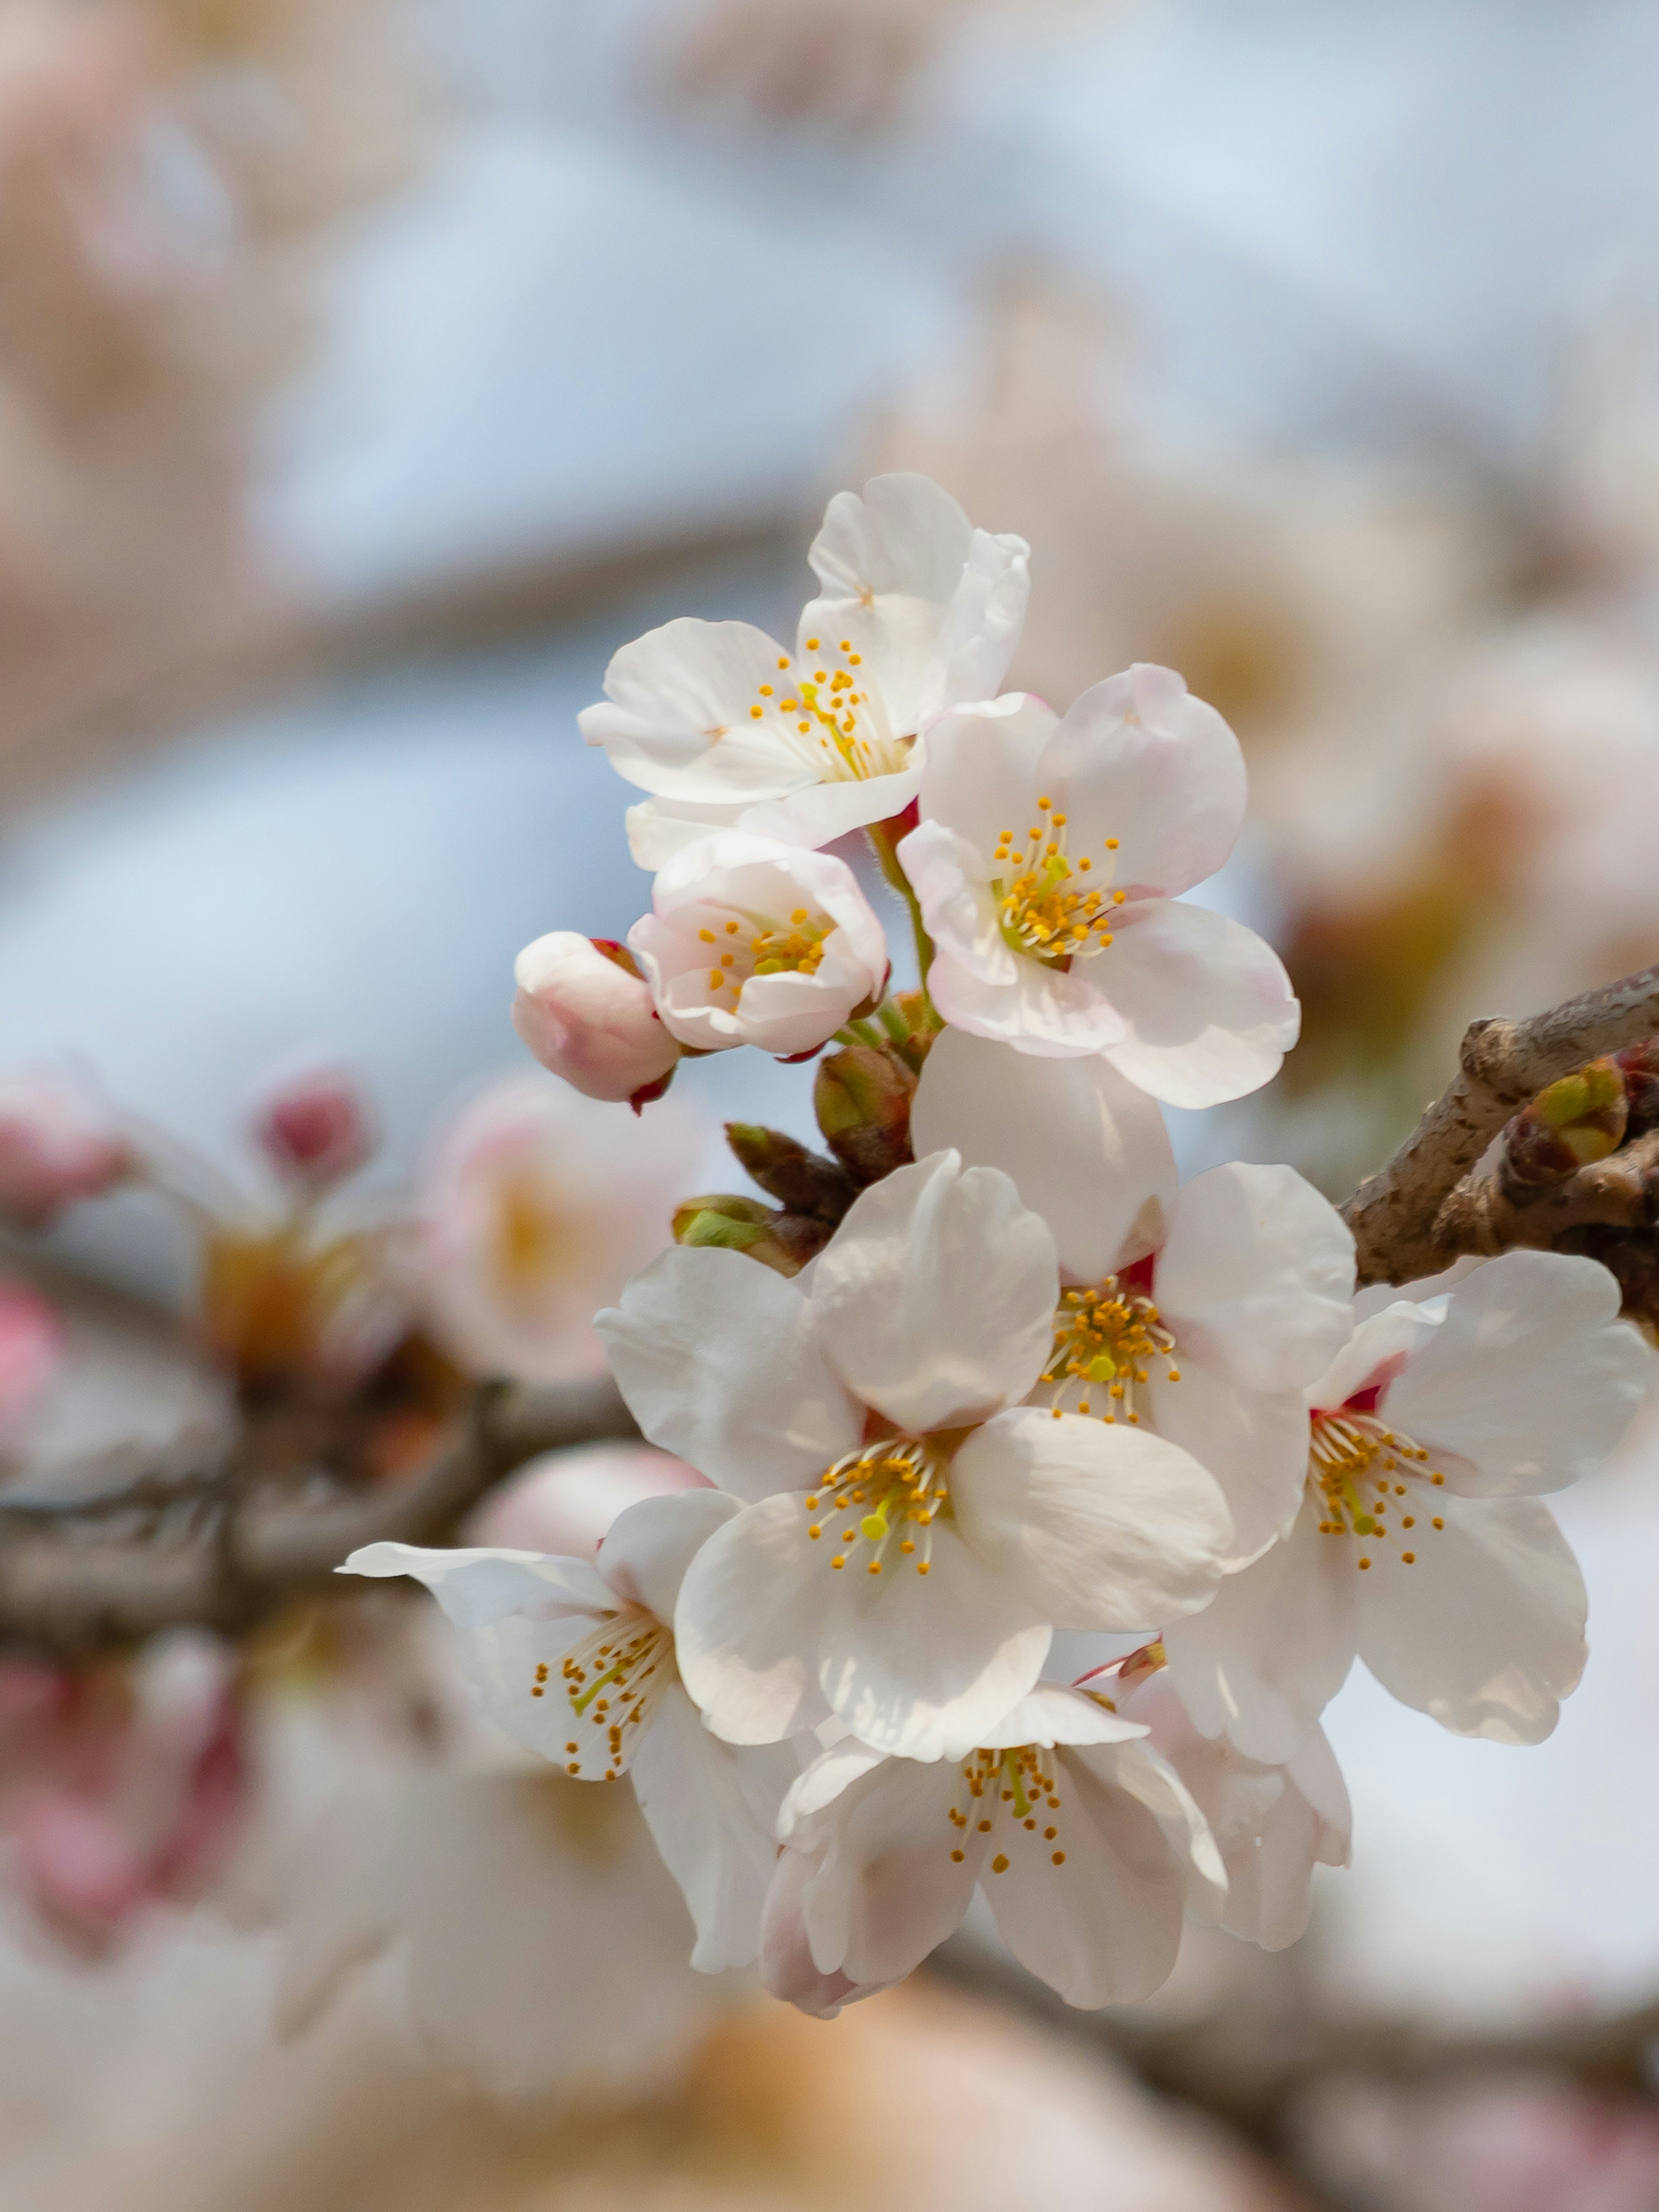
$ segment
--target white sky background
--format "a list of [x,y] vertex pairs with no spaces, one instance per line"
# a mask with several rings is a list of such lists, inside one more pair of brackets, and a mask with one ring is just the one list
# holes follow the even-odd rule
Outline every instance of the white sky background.
[[[1238,0],[1123,9],[963,58],[897,147],[855,158],[797,134],[785,145],[669,129],[618,91],[649,10],[574,0],[435,0],[427,11],[463,100],[441,159],[407,194],[357,222],[329,279],[329,328],[318,359],[272,423],[258,514],[276,554],[332,597],[365,597],[510,555],[566,550],[816,499],[884,386],[963,343],[963,289],[987,252],[1093,271],[1127,301],[1159,364],[1158,422],[1431,458],[1445,443],[1516,467],[1537,440],[1560,337],[1593,297],[1601,269],[1650,237],[1651,118],[1659,87],[1659,15],[1647,6],[1516,0]],[[8,828],[0,844],[0,1032],[6,1060],[80,1054],[129,1102],[221,1152],[261,1067],[307,1047],[350,1051],[381,1093],[400,1171],[457,1084],[521,1060],[504,1022],[513,952],[556,926],[622,934],[645,889],[625,860],[622,787],[574,729],[615,644],[674,611],[739,615],[787,629],[808,578],[729,570],[533,647],[355,681],[187,738],[169,757]],[[1330,1888],[1334,1942],[1361,1992],[1467,2004],[1650,1984],[1659,1972],[1659,1889],[1651,1881],[1659,1485],[1650,1474],[1568,1503],[1591,1586],[1597,1656],[1553,1743],[1535,1753],[1461,1744],[1358,1684],[1333,1717],[1358,1812],[1358,1871]],[[809,1075],[734,1054],[691,1072],[723,1109],[805,1128]]]

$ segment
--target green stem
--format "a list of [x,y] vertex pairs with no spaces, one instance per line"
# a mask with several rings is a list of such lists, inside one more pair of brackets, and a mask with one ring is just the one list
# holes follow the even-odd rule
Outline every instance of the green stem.
[[896,842],[885,822],[867,825],[867,833],[884,879],[902,898],[908,910],[915,946],[919,982],[931,1028],[943,1029],[927,990],[927,978],[934,956],[933,945],[926,928],[920,904],[897,855]]

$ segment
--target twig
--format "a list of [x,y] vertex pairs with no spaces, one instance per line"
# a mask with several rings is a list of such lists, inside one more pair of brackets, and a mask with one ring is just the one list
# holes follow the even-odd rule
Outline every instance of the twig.
[[1521,1023],[1488,1018],[1471,1025],[1462,1041],[1460,1073],[1439,1099],[1430,1104],[1412,1135],[1382,1169],[1363,1182],[1342,1211],[1355,1236],[1361,1285],[1404,1282],[1436,1273],[1460,1254],[1457,1217],[1443,1224],[1442,1207],[1510,1116],[1548,1085],[1586,1061],[1659,1034],[1659,966],[1655,965]]

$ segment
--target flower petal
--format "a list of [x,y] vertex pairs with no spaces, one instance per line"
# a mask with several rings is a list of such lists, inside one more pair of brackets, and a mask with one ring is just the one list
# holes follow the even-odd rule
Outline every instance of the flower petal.
[[1170,1104],[1194,1108],[1216,1104],[1251,1092],[1272,1079],[1299,1031],[1300,1010],[1282,964],[1266,942],[1236,921],[1191,904],[1152,899],[1121,909],[1112,946],[1084,965],[1098,972],[1097,988],[1129,1026],[1124,1042],[1104,1048],[1120,1072]]
[[1176,1192],[1175,1157],[1157,1103],[1097,1057],[1054,1060],[1024,1054],[949,1027],[933,1041],[911,1104],[911,1134],[919,1158],[949,1146],[968,1164],[998,1168],[1012,1178],[1024,1204],[1044,1218],[1054,1237],[1062,1272],[1075,1281],[1094,1282],[1161,1241],[1164,1217]]
[[1168,1235],[1157,1262],[1154,1292],[1162,1319],[1176,1335],[1183,1358],[1201,1357],[1245,1389],[1258,1391],[1304,1389],[1324,1371],[1349,1338],[1355,1264],[1352,1235],[1331,1204],[1291,1168],[1234,1163],[1211,1170],[1183,1186],[1170,1211]]
[[517,1612],[554,1621],[573,1613],[592,1618],[616,1609],[617,1596],[591,1565],[581,1560],[498,1547],[428,1548],[383,1540],[354,1551],[336,1571],[374,1577],[410,1577],[422,1583],[437,1597],[447,1616],[460,1628],[483,1627]]
[[606,701],[583,710],[579,720],[585,742],[604,748],[616,770],[635,786],[667,799],[721,805],[781,797],[817,775],[796,739],[794,717],[781,712],[776,695],[781,648],[764,633],[747,623],[679,617],[623,647],[613,657],[605,673]]
[[1295,1755],[1346,1678],[1357,1650],[1356,1585],[1364,1578],[1354,1573],[1348,1543],[1320,1534],[1318,1508],[1305,1503],[1290,1534],[1251,1565],[1225,1577],[1213,1602],[1202,1613],[1172,1626],[1163,1637],[1172,1678],[1194,1725],[1206,1736],[1226,1733],[1239,1748],[1263,1763],[1279,1764]]
[[706,1731],[684,1691],[676,1685],[663,1694],[646,1727],[631,1769],[635,1794],[659,1853],[681,1889],[698,1933],[690,1963],[701,1972],[751,1965],[758,1952],[762,1915],[777,1854],[772,1836],[778,1807],[794,1771],[793,1756],[780,1747],[733,1748]]
[[1040,1218],[1022,1205],[1012,1182],[992,1168],[963,1168],[958,1156],[946,1151],[899,1170],[862,1193],[817,1261],[810,1297],[818,1340],[846,1384],[858,1397],[911,1434],[965,1423],[1027,1395],[1048,1357],[1059,1285],[1054,1239]]
[[1420,1540],[1411,1567],[1382,1551],[1370,1574],[1357,1576],[1358,1652],[1376,1679],[1400,1701],[1428,1714],[1453,1733],[1510,1744],[1538,1743],[1553,1731],[1561,1699],[1577,1686],[1585,1662],[1586,1594],[1576,1559],[1547,1507],[1531,1498],[1465,1500],[1441,1491],[1437,1499],[1445,1527]]
[[830,1710],[817,1686],[817,1660],[836,1610],[836,1581],[826,1559],[808,1559],[805,1503],[793,1493],[770,1498],[746,1509],[714,1534],[692,1559],[684,1577],[674,1618],[677,1658],[682,1679],[712,1731],[732,1744],[780,1742],[829,1717]]
[[1029,545],[1021,537],[975,530],[963,571],[940,632],[917,702],[918,726],[924,731],[936,716],[958,702],[991,698],[997,694],[1018,643],[1029,601]]
[[741,802],[701,804],[649,798],[626,810],[624,817],[631,858],[641,869],[655,872],[687,846],[719,830],[737,827],[745,810]]
[[1160,1437],[1090,1419],[1025,1407],[1000,1415],[972,1433],[956,1455],[951,1475],[951,1502],[963,1537],[984,1561],[1021,1589],[1036,1615],[1056,1627],[1150,1630],[1203,1606],[1217,1588],[1231,1540],[1231,1525],[1219,1487],[1194,1459]]
[[1146,1735],[1146,1724],[1114,1711],[1100,1698],[1060,1681],[1046,1679],[1038,1682],[999,1723],[987,1731],[975,1748],[996,1749],[1031,1745],[1047,1748],[1057,1746],[1125,1742]]
[[[1165,1763],[1139,1744],[1122,1744],[1062,1753],[1059,1762],[1060,1809],[1053,1815],[1061,1863],[1049,1841],[1008,1826],[1001,1871],[981,1867],[980,1881],[1003,1939],[1020,1962],[1073,2005],[1090,2008],[1145,1998],[1163,1984],[1172,1970],[1182,1937],[1184,1882],[1164,1822],[1191,1803]],[[1204,1825],[1194,1808],[1191,1817],[1200,1832]]]
[[1609,1270],[1590,1259],[1539,1251],[1513,1251],[1477,1269],[1453,1291],[1443,1324],[1411,1358],[1379,1401],[1383,1419],[1436,1453],[1455,1455],[1473,1467],[1474,1474],[1447,1466],[1448,1482],[1468,1495],[1533,1494],[1560,1488],[1599,1468],[1614,1448],[1656,1370],[1654,1355],[1630,1325],[1620,1320],[1620,1291]]
[[1030,825],[1037,790],[1038,765],[1059,722],[1052,709],[1033,695],[1013,693],[994,698],[981,698],[945,714],[928,731],[920,799],[922,823],[951,830],[988,864],[1004,831],[1019,832]]
[[1260,1392],[1239,1389],[1178,1342],[1178,1379],[1171,1382],[1155,1364],[1148,1367],[1148,1382],[1136,1387],[1146,1426],[1191,1455],[1216,1480],[1234,1524],[1228,1563],[1250,1561],[1273,1540],[1287,1534],[1302,1502],[1308,1462],[1309,1421],[1303,1395],[1295,1391]]
[[1310,1407],[1327,1412],[1339,1411],[1352,1397],[1392,1380],[1432,1336],[1443,1320],[1445,1309],[1439,1302],[1424,1304],[1398,1297],[1358,1322],[1351,1338],[1322,1376],[1310,1386],[1306,1395]]
[[814,1334],[809,1302],[797,1286],[739,1253],[679,1247],[665,1253],[629,1286],[619,1306],[596,1319],[619,1386],[647,1437],[739,1497],[757,1498],[805,1483],[859,1443],[863,1418],[832,1370]]
[[1151,664],[1138,665],[1082,692],[1060,723],[1040,764],[1041,784],[1068,817],[1071,850],[1097,852],[1108,836],[1118,839],[1115,882],[1133,897],[1170,898],[1213,875],[1226,863],[1244,823],[1247,775],[1237,738],[1218,712],[1191,695],[1178,673]]
[[885,775],[810,785],[787,797],[759,803],[744,811],[741,826],[752,833],[809,848],[818,848],[858,829],[901,815],[919,793],[922,772],[920,763]]
[[1106,1053],[1114,1057],[1127,1035],[1122,1015],[1096,990],[1085,975],[1064,973],[1028,957],[1013,956],[1013,971],[1006,981],[986,981],[976,963],[969,965],[954,952],[940,949],[928,972],[928,988],[938,1011],[952,1026],[1010,1044],[1019,1052],[1060,1059]]
[[742,1509],[739,1499],[718,1490],[690,1489],[643,1499],[623,1510],[599,1546],[599,1575],[623,1603],[641,1605],[666,1624],[672,1622],[684,1574],[703,1542]]

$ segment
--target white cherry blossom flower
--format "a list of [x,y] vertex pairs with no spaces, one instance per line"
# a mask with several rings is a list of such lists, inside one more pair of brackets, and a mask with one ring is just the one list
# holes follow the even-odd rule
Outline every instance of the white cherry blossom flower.
[[1175,1684],[1199,1729],[1271,1764],[1291,1758],[1358,1656],[1390,1693],[1458,1734],[1519,1745],[1547,1737],[1584,1665],[1585,1594],[1577,1562],[1539,1494],[1565,1486],[1601,1465],[1617,1442],[1653,1375],[1653,1356],[1619,1316],[1620,1291],[1610,1273],[1589,1259],[1516,1250],[1478,1267],[1449,1291],[1426,1284],[1380,1308],[1372,1295],[1349,1343],[1309,1393],[1310,1453],[1304,1503],[1289,1535],[1226,1582],[1202,1621],[1175,1623],[1164,1638]]
[[884,988],[889,963],[885,935],[847,864],[833,856],[732,830],[699,840],[677,854],[657,875],[653,891],[653,912],[633,926],[628,939],[648,982],[662,1024],[680,1042],[708,1052],[748,1043],[784,1058],[816,1049]]
[[[929,1762],[890,1758],[852,1740],[825,1751],[790,1789],[779,1819],[781,1905],[769,1905],[769,1961],[793,1960],[795,1974],[778,1979],[776,1994],[805,1996],[808,2009],[823,2010],[906,1975],[961,1923],[976,1885],[982,1890],[1003,1939],[1018,1959],[1073,2005],[1090,2008],[1145,1998],[1167,1980],[1179,1949],[1184,1909],[1213,1919],[1227,1888],[1223,1864],[1200,1811],[1175,1771],[1150,1745],[1145,1724],[1119,1717],[1105,1698],[1041,1681],[966,1756]],[[818,1984],[799,1969],[808,1954]]]
[[1317,1728],[1290,1760],[1277,1766],[1250,1759],[1224,1737],[1206,1738],[1194,1727],[1164,1667],[1156,1666],[1115,1695],[1120,1713],[1150,1728],[1150,1743],[1172,1765],[1206,1819],[1220,1854],[1229,1882],[1222,1926],[1270,1951],[1283,1948],[1302,1936],[1310,1917],[1314,1865],[1347,1866],[1351,1857],[1352,1811],[1345,1783],[1323,1729]]
[[900,813],[917,795],[919,734],[947,707],[995,692],[1017,644],[1026,605],[1028,548],[1021,538],[975,530],[953,498],[925,477],[900,472],[834,497],[808,557],[823,588],[803,611],[793,653],[748,623],[678,618],[621,649],[605,673],[606,700],[581,714],[581,731],[626,780],[654,797],[629,813],[629,839],[641,866],[659,867],[679,844],[714,827],[738,825],[811,848]]
[[951,1029],[933,1042],[913,1103],[910,1129],[919,1152],[953,1146],[969,1163],[1002,1169],[1054,1234],[1063,1286],[1039,1396],[1066,1411],[1147,1429],[1189,1451],[1219,1482],[1235,1523],[1234,1562],[1250,1559],[1289,1528],[1302,1500],[1307,1460],[1306,1387],[1323,1372],[1352,1331],[1353,1238],[1333,1206],[1289,1167],[1227,1164],[1177,1187],[1174,1156],[1158,1104],[1102,1059],[1050,1060]]
[[980,1741],[1037,1680],[1054,1626],[1128,1629],[1176,1617],[1206,1601],[1218,1580],[1231,1529],[1218,1486],[1187,1453],[1154,1436],[1023,1404],[1050,1356],[1058,1279],[1053,1237],[1003,1175],[944,1152],[890,1176],[859,1197],[809,1275],[790,1281],[730,1251],[681,1248],[664,1255],[599,1322],[620,1385],[646,1436],[750,1504],[715,1533],[689,1570],[675,1618],[679,1666],[714,1730],[733,1742],[777,1741],[833,1715],[876,1748],[919,1758],[957,1757]]
[[477,1705],[505,1733],[578,1779],[611,1782],[628,1772],[659,1850],[679,1884],[698,1931],[692,1964],[702,1972],[750,1963],[757,1952],[761,1911],[773,1866],[772,1825],[793,1762],[787,1752],[736,1749],[705,1731],[679,1680],[672,1620],[684,1568],[702,1543],[739,1508],[732,1498],[701,1488],[644,1500],[619,1514],[600,1548],[598,1563],[501,1549],[436,1551],[385,1541],[353,1553],[342,1571],[375,1577],[411,1575],[431,1589],[459,1632],[459,1659]]
[[696,1121],[669,1100],[641,1122],[539,1073],[496,1082],[465,1106],[443,1136],[424,1171],[407,1253],[409,1275],[433,1333],[448,1353],[473,1374],[553,1382],[603,1369],[603,1351],[593,1328],[593,1315],[670,1239],[672,1217],[702,1158],[704,1141]]
[[1085,691],[1063,718],[1026,694],[961,708],[931,730],[920,791],[921,820],[898,850],[937,947],[928,988],[946,1022],[1031,1054],[1063,1057],[1103,1054],[1129,1079],[1172,1104],[1198,1108],[1244,1095],[1269,1080],[1297,1035],[1300,1012],[1281,963],[1265,943],[1241,924],[1176,898],[1216,872],[1229,856],[1244,817],[1245,775],[1238,744],[1227,725],[1170,671],[1141,664]]

